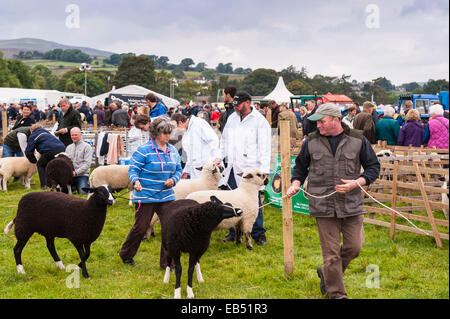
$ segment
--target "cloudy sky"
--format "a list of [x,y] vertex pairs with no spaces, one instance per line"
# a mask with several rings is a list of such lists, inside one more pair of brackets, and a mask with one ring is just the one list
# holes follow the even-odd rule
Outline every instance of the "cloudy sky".
[[130,52],[169,56],[170,63],[179,63],[182,58],[191,57],[195,63],[205,62],[208,67],[215,67],[219,62],[232,63],[233,67],[270,68],[280,71],[291,64],[298,69],[305,65],[310,76],[318,74],[339,76],[345,74],[359,81],[367,81],[384,75],[395,84],[432,79],[449,79],[449,4],[447,0],[350,0],[328,1],[280,0],[276,1],[262,0],[217,1],[213,0],[140,0],[127,2],[118,0],[100,1],[47,1],[0,0],[0,40],[27,37],[39,38],[64,44],[91,47],[119,53]]

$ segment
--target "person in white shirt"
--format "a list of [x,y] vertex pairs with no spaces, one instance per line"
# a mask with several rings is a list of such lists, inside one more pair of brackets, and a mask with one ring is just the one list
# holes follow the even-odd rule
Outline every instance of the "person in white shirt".
[[348,108],[348,113],[342,120],[342,122],[346,124],[349,128],[353,129],[353,122],[357,111],[355,106],[352,106]]
[[[233,106],[235,112],[230,115],[224,128],[221,138],[221,157],[215,160],[215,165],[220,165],[221,159],[226,160],[227,166],[223,173],[224,177],[219,184],[234,189],[239,185],[241,179],[241,175],[247,170],[251,168],[259,168],[267,177],[270,173],[271,143],[271,128],[266,119],[257,109],[251,107],[251,96],[246,92],[237,92],[234,97]],[[265,234],[266,230],[263,226],[263,217],[262,210],[260,207],[251,235],[258,245],[266,245],[266,238]],[[234,229],[230,229],[230,233],[221,241],[234,241]],[[259,206],[261,206],[260,198],[258,195]]]
[[179,130],[185,131],[182,138],[182,147],[183,153],[182,157],[187,159],[183,170],[182,178],[189,178],[194,179],[199,177],[201,172],[201,168],[206,164],[211,162],[220,156],[219,141],[218,135],[216,133],[208,123],[203,119],[192,115],[188,117],[182,114],[174,114],[171,119],[176,122]]
[[149,139],[149,135],[150,117],[144,114],[140,114],[136,116],[135,115],[134,124],[128,132],[127,141],[127,155],[130,156],[138,149],[138,147],[148,142],[150,138]]

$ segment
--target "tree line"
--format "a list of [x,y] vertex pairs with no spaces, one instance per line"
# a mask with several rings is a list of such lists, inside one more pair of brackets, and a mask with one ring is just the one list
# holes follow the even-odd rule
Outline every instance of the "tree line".
[[[209,83],[199,84],[189,80],[180,81],[174,90],[176,99],[194,99],[195,95],[209,96],[210,102],[215,102],[219,89],[231,84],[243,90],[254,96],[264,96],[270,93],[276,85],[279,76],[282,76],[289,91],[296,95],[308,95],[316,91],[320,94],[330,93],[347,95],[355,101],[361,103],[372,98],[379,104],[396,104],[398,92],[394,91],[395,86],[384,76],[362,84],[350,79],[352,75],[330,76],[317,74],[310,77],[305,66],[298,70],[292,64],[279,72],[272,69],[260,68],[249,72],[239,79],[233,78],[226,74],[218,74],[213,70],[205,69],[202,74],[211,70]],[[104,70],[95,70],[87,73],[87,96],[94,96],[104,93],[111,89],[113,85],[118,88],[131,84],[136,84],[168,96],[170,92],[171,79],[174,77],[173,70],[157,70],[155,59],[144,55],[138,56],[131,54],[122,57],[116,73]],[[0,87],[32,88],[41,89],[54,89],[65,92],[84,93],[84,73],[75,68],[66,72],[60,77],[53,75],[50,69],[43,65],[37,65],[30,69],[20,59],[3,59],[3,55],[0,51]],[[402,85],[410,93],[435,94],[442,90],[449,90],[449,82],[444,79],[430,79],[422,88],[416,81]],[[189,61],[184,61],[184,69],[194,68],[194,64]]]

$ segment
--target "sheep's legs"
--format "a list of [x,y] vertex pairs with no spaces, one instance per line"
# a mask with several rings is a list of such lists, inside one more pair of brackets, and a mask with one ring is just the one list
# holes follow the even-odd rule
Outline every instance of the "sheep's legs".
[[86,258],[86,253],[82,244],[80,245],[75,245],[76,248],[80,256],[81,260],[81,261],[78,266],[82,269],[82,273],[84,278],[88,279],[90,278],[87,271],[86,265],[86,261],[87,257]]
[[201,271],[199,262],[198,261],[195,267],[197,276],[197,279],[199,283],[203,283],[204,281]]
[[180,299],[181,297],[181,290],[180,285],[182,270],[182,268],[180,260],[180,255],[173,257],[175,263],[175,267],[176,281],[175,288],[174,299]]
[[252,250],[253,249],[252,244],[250,233],[251,232],[245,232],[246,242],[246,246],[248,250]]
[[170,266],[172,262],[172,258],[171,257],[167,257],[167,264],[164,278],[163,282],[167,284],[168,282],[169,284],[170,276]]
[[47,247],[56,264],[56,266],[60,269],[65,269],[64,265],[60,259],[56,251],[54,244],[54,238],[52,237],[46,237],[47,245]]
[[188,277],[187,294],[188,298],[190,299],[194,298],[194,296],[192,288],[192,281],[194,269],[195,269],[198,262],[198,258],[195,256],[190,254],[189,261]]
[[14,252],[15,259],[18,273],[22,274],[26,274],[25,273],[22,263],[21,256],[22,251],[32,234],[26,236],[21,239],[18,239],[18,240],[13,250]]

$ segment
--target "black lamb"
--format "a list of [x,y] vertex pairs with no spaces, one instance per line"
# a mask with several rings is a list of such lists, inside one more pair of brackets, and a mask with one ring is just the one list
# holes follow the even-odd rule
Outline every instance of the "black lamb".
[[84,191],[94,193],[88,200],[57,192],[35,192],[24,195],[19,202],[16,216],[5,228],[5,233],[9,233],[14,225],[17,242],[14,248],[14,255],[18,273],[26,274],[22,265],[21,254],[23,249],[30,237],[36,232],[46,237],[47,247],[58,268],[65,269],[55,249],[54,242],[55,237],[68,238],[76,248],[81,258],[80,267],[85,278],[89,278],[85,263],[90,255],[90,246],[99,236],[103,228],[106,216],[107,206],[113,204],[112,189],[108,186],[101,186],[97,188],[83,188]]
[[[231,204],[227,203],[223,204],[217,197],[211,196],[211,201],[201,204],[193,200],[177,200],[170,204],[160,216],[161,220],[162,247],[167,257],[167,265],[171,265],[173,259],[175,265],[176,281],[174,298],[181,298],[181,293],[180,282],[182,270],[180,259],[181,253],[185,252],[189,253],[189,263],[187,292],[188,298],[193,298],[192,279],[194,268],[196,268],[198,281],[203,283],[199,261],[201,257],[208,249],[212,232],[223,219],[239,216],[242,214],[242,210],[238,208],[233,208]],[[167,266],[163,282],[168,283],[170,274],[170,266]]]
[[71,187],[73,180],[74,175],[72,174],[75,170],[71,159],[64,153],[58,153],[55,158],[48,162],[45,172],[46,174],[46,184],[52,191],[56,191],[59,184],[60,187],[67,186],[70,195],[71,193]]

